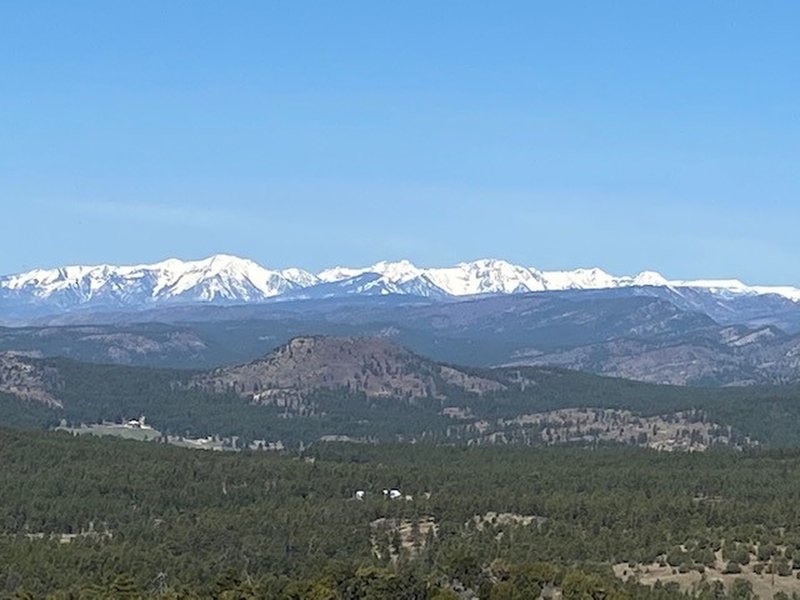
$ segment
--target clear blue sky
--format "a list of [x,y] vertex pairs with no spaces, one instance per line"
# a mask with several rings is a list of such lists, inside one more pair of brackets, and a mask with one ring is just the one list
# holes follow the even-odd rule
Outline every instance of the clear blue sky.
[[426,266],[492,256],[546,269],[597,265],[619,274],[653,268],[673,277],[740,277],[752,283],[800,283],[800,2],[675,1],[671,2],[316,2],[167,1],[104,2],[16,0],[0,5],[0,273],[68,263],[145,262],[172,256],[196,258],[219,252],[244,255],[272,267],[359,264],[406,257]]

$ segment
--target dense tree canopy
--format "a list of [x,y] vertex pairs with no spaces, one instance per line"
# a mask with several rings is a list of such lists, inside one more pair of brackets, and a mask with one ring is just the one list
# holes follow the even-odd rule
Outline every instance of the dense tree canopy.
[[[740,544],[759,549],[757,558],[789,571],[795,566],[793,549],[800,547],[800,456],[799,452],[668,454],[630,448],[595,449],[318,444],[304,451],[276,455],[260,452],[229,453],[190,451],[157,444],[2,430],[0,436],[0,580],[7,594],[83,593],[84,597],[138,597],[163,592],[169,597],[434,598],[469,589],[481,598],[525,598],[557,585],[566,598],[678,597],[674,588],[647,588],[612,577],[610,563],[668,560],[698,568],[718,548],[731,562],[742,561]],[[400,489],[403,498],[389,501],[383,489]],[[354,499],[356,490],[365,490],[364,500]],[[497,515],[516,515],[520,521]]]

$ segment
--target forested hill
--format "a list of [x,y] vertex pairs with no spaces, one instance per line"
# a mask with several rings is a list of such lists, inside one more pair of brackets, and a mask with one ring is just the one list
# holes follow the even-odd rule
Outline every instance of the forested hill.
[[[189,451],[156,444],[0,429],[0,597],[29,598],[59,592],[63,598],[317,598],[424,599],[483,598],[536,598],[544,591],[563,593],[564,600],[592,598],[659,600],[682,599],[677,583],[651,588],[614,577],[611,567],[660,569],[659,562],[679,568],[700,598],[726,598],[725,590],[713,580],[728,577],[731,598],[752,599],[754,586],[769,599],[778,590],[800,589],[792,573],[800,546],[800,456],[796,453],[660,453],[632,448],[583,449],[459,448],[418,445],[317,445],[301,453],[221,453]],[[758,563],[764,576],[749,574],[747,581],[722,572],[747,569]],[[389,500],[382,489],[397,489],[402,497]]]
[[473,394],[480,396],[485,393],[501,391],[507,388],[491,371],[484,376],[469,374],[465,370],[444,365],[419,356],[383,337],[358,337],[304,336],[295,338],[271,352],[264,358],[242,365],[217,369],[193,378],[193,384],[197,387],[219,392],[230,390],[263,403],[301,402],[309,395],[320,389],[337,390],[359,393],[371,398],[395,398],[412,401],[424,398],[446,399],[454,395]]
[[[421,441],[436,443],[522,443],[528,445],[559,443],[636,443],[649,445],[677,443],[705,447],[719,443],[741,447],[755,443],[772,446],[800,445],[800,397],[797,387],[751,388],[693,388],[652,385],[550,368],[471,369],[438,364],[398,348],[365,342],[348,357],[353,362],[325,372],[313,355],[307,360],[268,357],[247,367],[255,372],[258,388],[255,392],[238,378],[245,370],[201,372],[80,363],[64,359],[37,359],[15,355],[0,355],[0,423],[11,426],[53,428],[63,419],[73,425],[125,420],[143,415],[162,435],[236,437],[244,444],[255,441],[280,442],[287,446],[307,444],[329,435],[370,442]],[[271,401],[265,392],[276,380],[286,390],[298,393],[298,403]],[[306,382],[298,389],[286,384],[286,374]],[[220,381],[221,373],[230,380],[219,386],[201,385],[197,382]],[[335,339],[322,345],[326,348],[345,342]],[[362,387],[343,384],[358,377]],[[309,386],[313,378],[326,385]]]

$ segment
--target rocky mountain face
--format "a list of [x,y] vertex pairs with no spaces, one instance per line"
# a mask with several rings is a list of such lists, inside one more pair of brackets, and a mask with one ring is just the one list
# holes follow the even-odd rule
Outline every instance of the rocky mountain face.
[[194,378],[193,385],[205,390],[217,392],[232,391],[252,399],[258,403],[296,406],[313,393],[321,389],[338,390],[363,394],[370,398],[399,398],[413,401],[422,398],[445,398],[453,392],[480,394],[504,389],[504,385],[497,381],[473,375],[453,367],[439,364],[415,354],[385,338],[311,336],[295,338],[262,358],[243,365],[217,369]]

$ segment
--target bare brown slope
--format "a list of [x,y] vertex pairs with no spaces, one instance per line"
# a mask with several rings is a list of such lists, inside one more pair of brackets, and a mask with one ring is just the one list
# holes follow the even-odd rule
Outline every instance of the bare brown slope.
[[291,398],[301,398],[318,389],[346,389],[353,392],[362,392],[370,397],[393,397],[409,399],[444,396],[447,387],[478,394],[504,389],[504,385],[496,381],[472,375],[454,368],[442,365],[421,357],[383,338],[314,336],[295,338],[263,358],[244,365],[217,369],[193,379],[196,386],[218,392],[231,390],[245,396],[252,396],[256,401],[281,403]]

